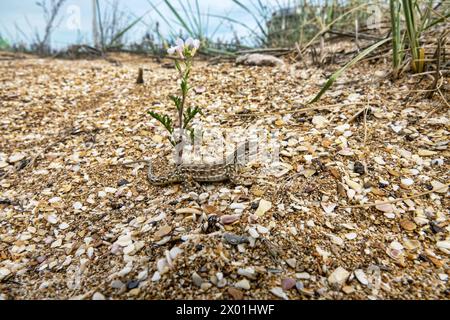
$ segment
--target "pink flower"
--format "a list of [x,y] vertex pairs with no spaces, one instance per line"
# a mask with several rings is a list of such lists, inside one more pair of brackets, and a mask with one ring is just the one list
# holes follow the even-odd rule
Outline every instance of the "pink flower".
[[178,38],[175,43],[176,45],[172,47],[170,47],[167,51],[169,55],[172,55],[176,53],[183,59],[184,58],[184,54],[186,50],[189,51],[191,56],[194,56],[196,52],[200,47],[201,43],[199,39],[194,39],[190,37],[185,41],[181,40],[183,39]]

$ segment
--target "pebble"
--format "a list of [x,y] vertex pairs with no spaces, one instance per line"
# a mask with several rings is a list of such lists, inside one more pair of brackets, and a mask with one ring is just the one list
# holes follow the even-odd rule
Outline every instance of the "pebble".
[[242,203],[233,203],[228,207],[232,210],[237,210],[235,209],[244,210],[246,207],[246,205]]
[[355,288],[352,286],[344,286],[342,289],[342,291],[346,294],[350,294],[354,292],[355,292]]
[[357,234],[355,233],[349,233],[345,234],[345,237],[349,240],[353,240],[357,238]]
[[354,272],[355,276],[360,283],[367,286],[369,282],[367,278],[367,277],[362,269],[356,269]]
[[388,204],[384,203],[386,204],[378,204],[374,207],[378,210],[386,213],[392,213],[394,209],[392,205],[393,204],[386,203]]
[[7,276],[12,272],[9,269],[5,268],[0,268],[0,280],[4,279]]
[[447,275],[449,274],[445,274],[441,273],[438,275],[441,281],[447,281],[449,276]]
[[282,289],[285,290],[289,290],[293,288],[296,284],[296,281],[294,279],[290,278],[284,278],[282,281]]
[[403,229],[407,231],[412,231],[416,229],[417,225],[413,222],[407,219],[404,219],[400,221],[400,224]]
[[263,226],[259,225],[257,225],[257,228],[256,226],[258,233],[263,234],[267,234],[269,233],[269,229]]
[[134,289],[138,287],[140,282],[137,280],[130,280],[132,281],[128,281],[127,285],[126,285],[128,290],[130,290]]
[[413,185],[414,183],[414,181],[412,179],[408,178],[405,178],[401,179],[401,187],[406,188],[407,188]]
[[442,159],[433,159],[431,162],[432,165],[437,166],[442,166],[444,164],[444,160]]
[[365,173],[365,167],[361,162],[357,161],[354,164],[354,168],[353,170],[354,172],[359,174],[362,175]]
[[447,193],[448,189],[448,186],[436,180],[433,180],[431,183],[432,186],[436,193],[440,193],[444,194]]
[[169,267],[166,259],[164,258],[162,258],[157,261],[157,268],[158,272],[162,275],[168,272],[169,271]]
[[228,287],[228,294],[235,300],[242,300],[244,296],[243,292],[241,290],[234,288],[230,287],[229,289]]
[[201,193],[198,198],[200,203],[202,203],[206,202],[206,201],[209,197],[210,196],[209,193]]
[[309,280],[311,278],[310,274],[306,272],[301,272],[303,273],[299,273],[295,274],[296,278],[302,280]]
[[382,157],[377,156],[372,159],[378,164],[381,165],[385,165],[386,163],[383,159]]
[[259,233],[255,230],[257,229],[251,228],[250,227],[248,231],[250,235],[250,236],[256,239],[259,238]]
[[52,204],[55,203],[57,203],[61,201],[61,198],[59,197],[54,197],[50,199],[49,200],[48,202]]
[[245,243],[248,243],[248,238],[244,236],[241,236],[230,233],[225,233],[223,237],[226,243],[232,244],[233,245],[237,245]]
[[338,236],[337,236],[333,234],[328,234],[327,236],[330,238],[333,243],[339,246],[343,246],[344,244],[344,240]]
[[227,225],[232,224],[240,219],[241,215],[237,214],[233,214],[235,215],[224,215],[220,217],[221,221],[222,224]]
[[288,296],[286,294],[281,287],[275,287],[271,289],[270,292],[277,297],[278,297],[285,300],[289,300]]
[[122,289],[125,285],[124,283],[119,280],[116,280],[112,281],[110,286],[114,289]]
[[152,282],[156,282],[160,280],[161,278],[161,276],[159,272],[157,270],[153,275],[151,279]]
[[345,269],[341,267],[339,267],[335,269],[328,278],[328,282],[333,286],[342,286],[347,280],[350,275],[350,273]]
[[180,208],[182,209],[178,209],[174,212],[177,214],[194,214],[201,215],[202,213],[203,212],[199,210],[194,208]]
[[203,278],[200,276],[195,272],[192,275],[192,280],[195,285],[199,287],[201,287],[201,286],[204,282]]
[[48,215],[47,217],[47,221],[51,224],[55,224],[58,223],[58,219],[56,215],[50,214],[52,215]]
[[361,193],[363,189],[361,185],[358,183],[350,179],[346,178],[345,180],[348,186],[349,186],[355,191],[358,193]]
[[237,273],[240,275],[253,280],[256,279],[256,274],[257,276],[255,269],[251,267],[247,267],[249,268],[239,268]]
[[127,234],[119,237],[115,243],[122,247],[126,247],[132,244],[131,234]]
[[76,202],[73,204],[73,208],[76,210],[81,210],[83,206],[82,203],[78,202]]
[[437,247],[441,249],[443,249],[450,250],[450,240],[447,240],[443,241],[438,241],[436,244]]
[[22,153],[16,153],[12,155],[11,155],[8,160],[10,164],[11,163],[15,163],[20,161],[24,159],[26,155]]
[[327,126],[329,122],[326,117],[320,116],[314,116],[312,120],[312,124],[316,127],[315,128],[319,129],[323,128]]
[[235,282],[235,287],[241,289],[245,290],[249,290],[251,288],[250,283],[247,279],[244,279],[240,281],[236,283]]
[[292,259],[287,259],[286,262],[291,268],[295,269],[297,264],[297,260],[294,258],[290,258]]
[[272,208],[272,203],[263,199],[261,199],[259,203],[258,209],[256,210],[255,215],[260,216],[262,216],[268,211]]
[[129,181],[125,179],[121,179],[120,181],[119,179],[118,186],[119,187],[121,187],[126,185],[129,184]]
[[97,292],[92,296],[92,300],[105,300],[105,299],[104,295],[98,292]]

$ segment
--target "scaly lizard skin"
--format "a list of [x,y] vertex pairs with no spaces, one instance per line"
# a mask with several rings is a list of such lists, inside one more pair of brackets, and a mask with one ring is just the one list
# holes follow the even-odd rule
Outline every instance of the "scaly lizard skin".
[[228,157],[224,163],[216,164],[204,164],[178,165],[171,174],[164,176],[155,176],[152,171],[152,166],[151,161],[144,160],[123,164],[128,165],[139,163],[146,163],[148,166],[147,180],[153,185],[158,186],[164,186],[172,184],[193,181],[198,182],[219,182],[228,181],[235,182],[236,177],[238,172],[238,168],[242,165],[241,159],[248,151],[249,142],[247,141],[240,146]]

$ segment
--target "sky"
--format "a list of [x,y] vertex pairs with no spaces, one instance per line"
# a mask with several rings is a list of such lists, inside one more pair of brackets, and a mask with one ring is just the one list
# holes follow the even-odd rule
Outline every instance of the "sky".
[[[0,0],[0,35],[13,43],[22,42],[30,43],[37,32],[43,33],[45,25],[41,8],[35,4],[37,0],[22,0],[18,1],[6,0]],[[59,20],[60,24],[51,37],[53,47],[62,47],[79,42],[92,42],[92,0],[67,0],[61,11]],[[172,14],[163,0],[119,0],[119,8],[123,11],[129,13],[132,19],[146,14],[142,21],[135,26],[127,36],[131,41],[140,39],[148,29],[153,27],[158,20],[162,34],[167,35],[171,32],[177,32],[181,28],[174,22],[175,18]],[[257,28],[256,23],[251,16],[231,0],[199,0],[200,10],[206,21],[207,13],[218,15],[227,16],[245,23],[253,28]],[[249,31],[237,23],[232,26],[230,22],[220,24],[220,19],[209,17],[208,33],[212,33],[219,26],[218,30],[214,36],[214,41],[218,38],[229,39],[233,36],[233,30],[241,37],[248,37]],[[261,0],[270,7],[283,3],[289,4],[289,0]],[[150,2],[172,23],[170,28],[152,7]],[[101,8],[110,8],[114,0],[99,0]],[[172,0],[171,3],[182,12],[178,0]],[[195,8],[195,0],[180,0],[184,3],[190,2]],[[250,0],[240,0],[248,4]]]

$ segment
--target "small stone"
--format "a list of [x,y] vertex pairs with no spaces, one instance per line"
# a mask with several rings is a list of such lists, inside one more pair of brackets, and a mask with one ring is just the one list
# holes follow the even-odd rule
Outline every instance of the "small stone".
[[233,203],[230,205],[230,209],[232,210],[241,209],[239,210],[244,210],[246,207],[246,205],[242,203]]
[[97,292],[92,296],[92,300],[105,300],[105,299],[104,295],[99,292]]
[[47,221],[51,224],[55,224],[58,223],[58,219],[56,215],[50,214],[52,215],[48,215],[47,217]]
[[11,272],[9,269],[5,268],[0,268],[0,280],[1,280],[8,276]]
[[249,290],[251,288],[250,283],[247,279],[244,279],[240,281],[236,283],[235,282],[235,287],[241,289],[245,290]]
[[337,236],[333,234],[328,234],[328,236],[334,244],[338,245],[339,246],[343,246],[344,244],[344,240],[338,236]]
[[128,294],[130,296],[135,296],[139,295],[141,291],[140,288],[137,288],[130,290]]
[[257,229],[251,228],[250,227],[248,231],[251,237],[256,239],[259,238],[259,233],[255,230]]
[[242,291],[238,289],[230,287],[229,289],[228,287],[228,294],[235,300],[242,300],[244,295]]
[[421,156],[426,156],[424,157],[431,156],[438,154],[438,152],[429,150],[421,149],[418,150],[418,155]]
[[443,281],[447,281],[449,277],[448,274],[439,273],[441,274],[438,275],[440,280]]
[[257,276],[255,269],[251,267],[247,267],[249,268],[239,268],[238,270],[238,274],[245,277],[253,280],[256,279],[256,274]]
[[134,289],[138,287],[140,282],[137,280],[132,280],[128,282],[127,285],[126,284],[128,290],[130,290]]
[[263,226],[259,225],[257,225],[256,228],[258,233],[261,234],[267,234],[269,233],[269,229]]
[[401,184],[400,184],[402,188],[406,189],[413,185],[414,183],[414,181],[412,179],[408,178],[404,178],[402,179],[401,180]]
[[365,167],[361,162],[357,161],[354,164],[354,172],[359,174],[362,175],[365,173]]
[[443,249],[450,250],[450,240],[445,240],[447,241],[438,241],[436,244],[437,247],[441,249]]
[[333,213],[334,209],[338,206],[337,205],[336,203],[327,203],[321,202],[321,206],[323,210],[324,210],[326,214],[330,214]]
[[115,280],[111,282],[110,286],[114,289],[122,289],[125,285],[124,283],[119,280]]
[[270,290],[271,293],[277,297],[278,297],[285,300],[289,300],[288,296],[286,294],[281,287],[275,287]]
[[220,217],[222,224],[227,225],[232,224],[240,219],[241,215],[237,214],[233,215],[224,215]]
[[444,194],[447,193],[448,189],[448,185],[446,185],[436,180],[433,180],[431,183],[432,186],[436,193],[440,193]]
[[323,128],[327,126],[329,122],[326,117],[320,116],[314,116],[312,120],[312,124],[316,127],[315,128],[319,129]]
[[73,204],[73,208],[76,210],[81,210],[83,206],[82,203],[78,202],[76,202]]
[[354,272],[355,276],[361,284],[367,286],[369,282],[363,270],[361,269],[356,269]]
[[172,227],[168,225],[166,225],[162,227],[155,233],[155,238],[157,241],[161,239],[167,235],[172,231]]
[[286,262],[291,268],[295,269],[297,264],[297,260],[294,258],[290,258],[292,259],[287,259]]
[[61,198],[59,197],[54,197],[50,199],[49,198],[49,203],[53,204],[56,203],[60,202],[61,200]]
[[374,157],[373,159],[377,164],[381,165],[385,165],[386,163],[383,159],[382,157],[378,156]]
[[258,209],[255,211],[255,215],[260,216],[262,216],[268,211],[272,208],[272,203],[263,199],[261,199],[259,203]]
[[296,278],[302,280],[307,280],[311,278],[310,274],[306,272],[301,272],[303,273],[299,273],[295,274]]
[[247,54],[239,56],[236,59],[236,63],[239,64],[257,66],[283,66],[285,62],[281,59],[270,55],[264,54],[254,53],[252,54]]
[[349,129],[350,129],[350,124],[347,123],[336,127],[335,130],[340,133],[342,134],[343,133]]
[[342,286],[347,280],[350,275],[350,274],[348,271],[341,267],[339,267],[335,269],[328,278],[328,282],[333,286]]
[[129,184],[129,181],[125,179],[121,179],[121,181],[120,179],[117,185],[119,186],[117,187],[121,187]]
[[121,236],[117,239],[116,244],[120,245],[122,247],[126,247],[132,244],[131,234],[126,234]]
[[174,212],[177,214],[194,214],[201,215],[202,213],[203,212],[199,210],[194,208],[180,208],[182,209],[178,209]]
[[26,155],[22,153],[16,153],[12,155],[11,155],[8,160],[10,164],[11,163],[15,163],[20,161],[24,159]]
[[397,241],[392,241],[389,246],[391,248],[395,250],[396,250],[400,251],[404,249],[403,245]]
[[156,282],[160,280],[161,278],[161,276],[159,272],[157,270],[153,275],[151,279],[152,282]]
[[295,286],[296,282],[294,279],[290,278],[286,278],[282,280],[282,289],[285,290],[289,290],[293,288]]
[[342,289],[342,291],[346,294],[350,294],[354,292],[355,292],[355,290],[353,286],[344,286]]
[[233,245],[237,245],[250,242],[249,241],[248,238],[244,236],[240,236],[230,233],[225,233],[223,237],[225,242],[230,244]]
[[198,199],[200,203],[204,203],[209,197],[209,194],[207,193],[201,193],[198,198]]
[[393,204],[386,203],[382,204],[382,203],[378,204],[374,207],[378,210],[387,213],[392,213],[394,209],[392,205]]
[[349,240],[353,240],[357,238],[357,234],[355,233],[349,233],[345,234],[345,237]]
[[195,285],[199,287],[201,287],[201,286],[204,282],[203,278],[200,276],[195,272],[192,275],[192,280]]
[[407,219],[404,219],[400,221],[400,223],[401,227],[407,231],[412,231],[416,229],[417,225],[413,222]]

